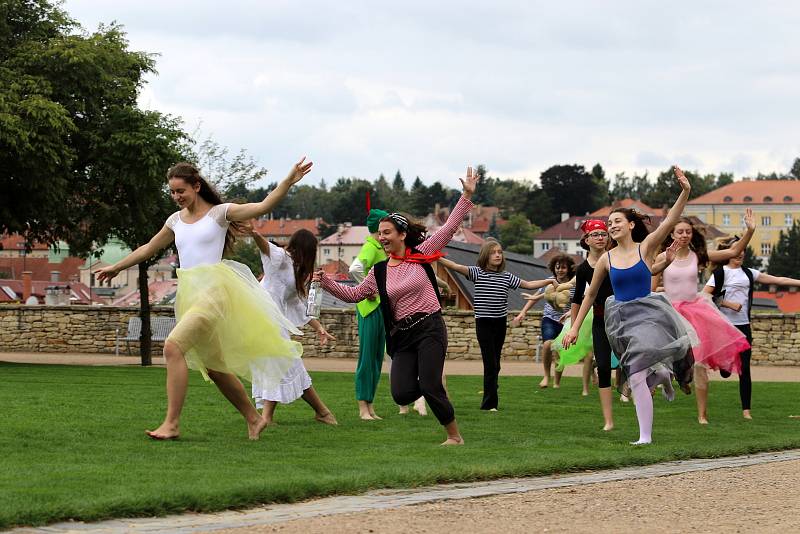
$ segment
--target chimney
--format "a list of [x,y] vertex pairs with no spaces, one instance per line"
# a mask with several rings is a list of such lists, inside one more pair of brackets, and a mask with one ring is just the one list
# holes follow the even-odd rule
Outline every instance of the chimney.
[[570,215],[566,212],[562,212],[561,215],[561,222],[563,222],[569,219]]
[[344,225],[340,223],[337,226],[337,234],[341,235],[344,231]]
[[789,294],[796,293],[798,289],[797,286],[790,286],[788,289]]
[[59,282],[60,280],[60,271],[55,270],[50,272],[50,282]]
[[439,202],[435,203],[434,214],[435,216],[438,215],[441,208],[441,206]]
[[777,293],[777,286],[773,284],[770,284],[769,287],[769,292],[770,294],[774,294]]
[[22,303],[26,302],[32,293],[32,271],[26,271],[22,273],[23,290]]

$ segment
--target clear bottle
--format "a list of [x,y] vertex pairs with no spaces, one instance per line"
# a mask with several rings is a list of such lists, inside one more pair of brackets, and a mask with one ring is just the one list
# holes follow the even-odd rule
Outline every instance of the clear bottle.
[[322,305],[323,290],[319,281],[315,281],[311,283],[308,295],[306,311],[306,316],[317,319],[319,318]]

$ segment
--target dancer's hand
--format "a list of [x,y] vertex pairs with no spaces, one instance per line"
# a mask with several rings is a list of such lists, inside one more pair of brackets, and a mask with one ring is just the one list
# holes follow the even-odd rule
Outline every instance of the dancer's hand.
[[119,269],[115,268],[115,266],[111,265],[94,271],[96,278],[97,283],[99,284],[104,281],[111,280],[119,274]]
[[285,180],[289,185],[293,185],[298,182],[307,174],[311,171],[311,167],[313,166],[313,162],[304,163],[306,158],[305,156],[294,165],[288,174]]
[[463,196],[468,199],[474,194],[478,180],[477,172],[474,172],[473,168],[470,165],[467,169],[466,178],[459,178],[462,184],[463,190]]
[[687,192],[691,190],[691,186],[689,181],[682,170],[676,164],[673,168],[676,179],[677,179],[682,190]]
[[525,313],[519,313],[512,321],[512,327],[519,327],[525,317]]
[[311,281],[314,282],[320,282],[322,277],[325,275],[324,271],[320,269],[313,273]]
[[751,208],[746,208],[744,219],[745,226],[749,230],[755,230],[755,217],[753,216],[753,212]]
[[372,302],[373,302],[378,298],[378,294],[376,293],[377,294],[373,294],[367,297],[367,301],[368,300]]
[[526,300],[533,301],[535,302],[539,300],[544,296],[544,292],[538,292],[535,294],[521,293],[521,296]]
[[565,349],[569,348],[572,345],[577,341],[578,333],[573,326],[565,335],[562,340],[562,344]]
[[317,332],[319,342],[321,346],[326,346],[329,340],[332,341],[336,341],[336,337],[326,331],[325,328],[320,325],[320,329]]
[[231,222],[230,226],[233,230],[234,234],[238,236],[253,236],[255,232],[255,228],[252,221],[241,221]]
[[679,246],[677,241],[673,241],[664,251],[667,265],[670,265],[674,260],[680,247]]

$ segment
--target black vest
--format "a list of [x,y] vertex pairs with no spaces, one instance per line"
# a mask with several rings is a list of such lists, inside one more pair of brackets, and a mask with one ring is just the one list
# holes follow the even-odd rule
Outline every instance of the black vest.
[[[724,300],[724,296],[725,292],[723,291],[724,283],[724,270],[723,266],[719,266],[713,271],[714,285],[713,300],[718,307],[721,301]],[[750,318],[752,311],[754,283],[753,275],[748,268],[742,267],[742,269],[749,281],[748,298],[748,319]]]
[[[393,357],[396,347],[391,333],[394,323],[392,310],[386,288],[387,276],[388,259],[377,263],[373,266],[373,270],[380,298],[380,306],[383,318],[386,336],[386,350],[390,357]],[[422,265],[436,293],[437,299],[441,300],[435,274],[431,263],[423,263]],[[412,248],[412,252],[418,252],[418,251]]]

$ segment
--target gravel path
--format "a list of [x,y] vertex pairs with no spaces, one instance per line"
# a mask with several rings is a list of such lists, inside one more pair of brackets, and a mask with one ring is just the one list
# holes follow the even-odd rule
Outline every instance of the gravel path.
[[800,471],[800,461],[796,460],[736,468],[697,472],[640,480],[611,482],[498,496],[431,503],[386,510],[318,517],[263,526],[215,531],[231,534],[279,532],[283,534],[348,533],[449,533],[583,532],[590,533],[635,531],[658,532],[800,532],[800,486],[797,482]]

